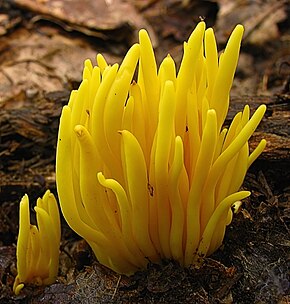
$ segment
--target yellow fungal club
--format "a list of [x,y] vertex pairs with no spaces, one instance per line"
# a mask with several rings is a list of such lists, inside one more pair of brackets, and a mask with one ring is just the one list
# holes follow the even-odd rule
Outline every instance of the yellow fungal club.
[[100,263],[119,273],[128,275],[146,267],[148,261],[157,262],[163,259],[174,259],[186,267],[199,264],[204,256],[212,254],[222,243],[226,227],[232,220],[232,206],[240,205],[239,201],[249,196],[250,191],[239,191],[248,168],[264,149],[266,143],[263,139],[255,150],[249,153],[248,141],[264,115],[266,107],[262,104],[251,117],[248,105],[242,112],[237,113],[228,129],[222,127],[229,107],[229,95],[238,59],[243,30],[242,25],[237,25],[230,37],[224,52],[219,57],[213,29],[206,29],[205,22],[200,22],[184,45],[184,54],[178,73],[174,60],[168,55],[157,68],[150,38],[144,29],[139,32],[139,41],[130,48],[121,64],[108,65],[105,59],[99,53],[96,67],[89,60],[85,61],[82,82],[78,90],[72,90],[68,105],[63,107],[59,129],[56,163],[56,181],[62,212],[70,227],[88,242]]
[[16,254],[17,256],[17,276],[14,282],[13,290],[16,295],[18,295],[24,286],[24,283],[29,283],[37,285],[45,285],[52,284],[56,279],[58,271],[59,250],[60,238],[60,223],[58,206],[54,196],[48,189],[42,199],[38,197],[37,204],[34,209],[36,213],[37,226],[30,224],[29,199],[27,195],[24,195],[20,203],[20,210],[19,231]]

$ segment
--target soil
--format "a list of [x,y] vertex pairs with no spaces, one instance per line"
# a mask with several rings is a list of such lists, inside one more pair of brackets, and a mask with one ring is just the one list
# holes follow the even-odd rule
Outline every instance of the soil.
[[[196,1],[176,0],[158,1],[154,0],[100,1],[85,0],[81,8],[76,0],[69,1],[11,0],[0,0],[0,303],[191,303],[290,303],[290,128],[289,124],[290,110],[289,102],[290,58],[289,4],[285,1]],[[136,41],[138,30],[143,27],[149,31],[155,47],[158,63],[168,53],[179,62],[181,58],[182,45],[196,24],[201,18],[206,20],[208,26],[214,26],[220,50],[224,47],[227,38],[235,23],[244,23],[246,30],[232,93],[230,109],[226,124],[246,102],[254,109],[261,103],[267,103],[267,111],[263,121],[253,136],[252,145],[264,137],[268,142],[266,150],[250,169],[242,187],[253,192],[227,229],[222,247],[205,261],[202,267],[183,269],[175,261],[163,261],[161,265],[149,265],[147,270],[128,277],[118,275],[98,263],[86,242],[72,232],[63,219],[59,274],[56,283],[47,287],[26,286],[18,297],[11,292],[16,272],[16,246],[18,230],[18,207],[20,198],[27,192],[32,203],[48,188],[56,195],[54,165],[58,120],[62,106],[67,103],[70,90],[79,86],[83,61],[87,58],[93,59],[98,52],[103,53],[109,62],[119,62],[129,46]]]

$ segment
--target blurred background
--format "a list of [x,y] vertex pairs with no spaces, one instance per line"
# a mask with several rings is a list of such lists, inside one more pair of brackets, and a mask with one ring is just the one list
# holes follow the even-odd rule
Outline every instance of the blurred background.
[[110,63],[119,62],[130,45],[137,41],[138,29],[147,28],[156,49],[158,62],[169,53],[178,62],[182,54],[182,44],[189,36],[198,21],[205,20],[208,27],[214,27],[220,51],[222,50],[234,26],[239,23],[245,25],[245,31],[236,84],[232,94],[271,94],[285,90],[286,81],[289,74],[289,2],[273,0],[262,1],[230,0],[206,1],[178,0],[81,0],[0,0],[0,105],[12,99],[15,103],[7,107],[18,107],[25,98],[34,98],[40,94],[66,89],[69,90],[80,82],[83,61],[88,58],[95,62],[96,53],[102,52]]

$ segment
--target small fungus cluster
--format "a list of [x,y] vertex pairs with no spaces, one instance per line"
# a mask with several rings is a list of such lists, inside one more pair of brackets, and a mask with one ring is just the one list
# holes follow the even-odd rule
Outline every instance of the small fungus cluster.
[[[264,149],[267,142],[263,139],[250,154],[248,141],[263,117],[266,107],[262,104],[250,118],[250,110],[247,105],[236,115],[228,128],[223,127],[229,105],[229,96],[238,59],[243,30],[242,25],[237,25],[230,37],[224,52],[219,57],[213,29],[206,29],[205,22],[200,22],[184,45],[184,53],[178,73],[174,61],[168,54],[158,68],[150,39],[145,29],[139,32],[139,41],[130,48],[121,64],[109,65],[101,54],[97,54],[97,65],[93,66],[90,60],[85,61],[82,81],[78,90],[72,90],[68,105],[63,107],[59,128],[56,161],[56,180],[61,209],[64,217],[71,228],[88,242],[100,263],[121,274],[131,275],[138,270],[146,268],[149,261],[157,263],[163,259],[174,259],[184,266],[199,265],[203,257],[212,254],[222,243],[226,227],[231,222],[233,213],[231,208],[250,195],[250,191],[239,191],[248,168]],[[59,234],[51,234],[45,238],[56,237],[54,242],[59,242]],[[18,282],[25,282],[26,277],[22,277],[20,267]]]
[[31,283],[37,285],[45,285],[52,284],[56,279],[58,270],[60,235],[60,222],[58,206],[54,196],[48,189],[43,197],[38,199],[35,208],[37,225],[30,224],[29,199],[27,195],[24,195],[20,203],[20,211],[19,232],[17,246],[17,276],[14,282],[13,290],[17,296],[24,286],[24,283]]

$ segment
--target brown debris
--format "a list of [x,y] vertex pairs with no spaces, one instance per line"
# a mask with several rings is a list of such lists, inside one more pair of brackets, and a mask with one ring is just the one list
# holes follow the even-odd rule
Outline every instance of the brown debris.
[[[89,58],[95,63],[96,50],[84,43],[79,38],[71,39],[65,37],[54,31],[52,36],[43,33],[31,32],[25,29],[19,29],[10,35],[10,39],[1,44],[1,39],[4,40],[4,37],[0,38],[0,62],[2,62],[0,69],[0,106],[3,107],[3,103],[10,100],[9,108],[20,108],[24,106],[24,100],[33,100],[45,92],[50,92],[62,90],[65,83],[70,89],[74,82],[80,82],[82,69],[84,60]],[[116,60],[116,57],[110,56],[108,60]]]
[[127,39],[128,35],[133,32],[134,28],[140,28],[148,26],[147,22],[137,13],[132,5],[119,0],[99,0],[95,1],[87,0],[80,1],[76,0],[52,0],[48,1],[38,0],[15,0],[14,3],[19,7],[31,11],[37,15],[32,21],[47,20],[56,23],[68,31],[72,31],[73,30],[81,32],[89,36],[100,38],[104,40],[109,39],[120,40]]
[[273,39],[279,38],[279,32],[278,23],[286,19],[287,17],[286,13],[287,5],[287,1],[283,0],[275,1],[277,0],[261,1],[241,1],[219,0],[217,1],[220,7],[219,16],[216,26],[217,32],[217,39],[221,44],[221,42],[225,43],[230,32],[235,25],[239,23],[244,25],[245,29],[245,37],[243,40],[257,45],[261,45]]

